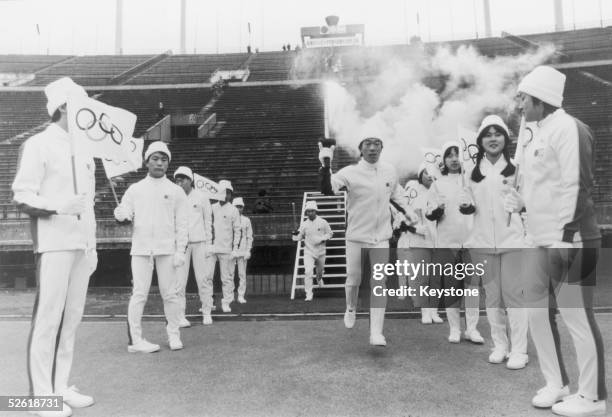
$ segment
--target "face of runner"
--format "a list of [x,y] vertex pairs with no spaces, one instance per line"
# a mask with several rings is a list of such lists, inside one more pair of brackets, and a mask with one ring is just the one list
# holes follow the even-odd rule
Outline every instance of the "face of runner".
[[308,209],[310,210],[306,210],[305,214],[307,215],[308,219],[312,221],[313,220],[316,218],[317,212],[316,210]]
[[236,207],[240,215],[242,215],[244,208],[244,206],[241,206],[240,205],[236,206]]
[[186,194],[190,194],[192,187],[192,183],[190,179],[186,176],[182,175],[176,175],[175,180],[176,184],[180,186],[184,190]]
[[432,184],[433,180],[432,176],[429,175],[427,171],[428,170],[424,170],[421,178],[423,186],[425,186],[428,190]]
[[451,173],[456,174],[461,172],[461,167],[457,150],[453,148],[448,155],[444,160],[444,164],[445,164],[450,174]]
[[220,205],[224,205],[226,203],[231,203],[233,199],[233,192],[231,191],[232,190],[226,189],[226,194],[225,201],[220,202],[223,203]]
[[159,178],[163,177],[166,173],[168,168],[169,160],[168,156],[161,152],[156,152],[150,155],[146,163],[148,170],[149,175],[154,178]]
[[371,138],[363,141],[361,148],[361,152],[365,161],[372,164],[376,163],[379,159],[383,147],[380,139]]
[[541,102],[536,105],[533,101],[533,97],[529,95],[524,93],[519,93],[519,102],[518,107],[521,113],[525,118],[525,122],[530,122],[539,121],[543,119],[544,108]]
[[497,128],[493,126],[490,126],[482,138],[482,146],[486,154],[491,157],[495,157],[499,156],[502,152],[505,146],[505,138],[502,132]]

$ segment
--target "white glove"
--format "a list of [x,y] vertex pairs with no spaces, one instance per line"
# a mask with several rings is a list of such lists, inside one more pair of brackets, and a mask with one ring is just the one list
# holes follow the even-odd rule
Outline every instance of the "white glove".
[[98,262],[98,257],[96,249],[89,251],[86,252],[86,256],[88,267],[88,268],[90,275],[96,270]]
[[[419,218],[418,216],[413,210],[409,209],[408,211],[407,209],[405,214],[401,213],[403,215],[404,219],[403,221],[408,225],[412,225],[419,222]],[[400,223],[401,225],[401,220]]]
[[81,194],[72,197],[66,201],[61,204],[56,210],[58,214],[69,215],[79,215],[83,213],[86,205],[85,200],[85,194]]
[[504,199],[503,206],[505,211],[510,213],[515,212],[520,212],[525,206],[524,200],[521,196],[515,189],[511,189],[506,195]]
[[212,256],[214,253],[214,245],[210,244],[205,244],[204,247],[204,252],[205,256]]
[[114,215],[115,219],[121,222],[128,220],[130,221],[132,220],[132,216],[128,209],[122,206],[117,206],[114,211]]
[[466,189],[462,189],[459,195],[459,205],[462,206],[469,206],[472,204],[472,200],[470,195],[468,191]]
[[176,268],[183,266],[185,263],[185,254],[180,252],[175,252],[173,258],[173,266]]
[[230,258],[234,259],[239,257],[240,255],[240,254],[238,250],[232,250],[230,257]]
[[318,157],[320,161],[322,166],[324,166],[324,158],[329,158],[330,165],[333,160],[333,147],[329,148],[325,147],[320,147],[320,151]]
[[251,251],[249,250],[247,251],[246,252],[244,256],[245,260],[249,260],[251,257]]

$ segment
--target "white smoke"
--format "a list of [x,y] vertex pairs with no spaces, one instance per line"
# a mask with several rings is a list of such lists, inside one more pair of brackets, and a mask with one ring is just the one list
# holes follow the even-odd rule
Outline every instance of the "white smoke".
[[422,146],[437,147],[447,140],[456,140],[458,125],[476,131],[484,115],[497,114],[507,121],[515,106],[516,87],[521,77],[533,68],[549,59],[554,53],[554,46],[540,47],[537,51],[518,56],[489,58],[481,55],[473,48],[461,46],[455,51],[445,48],[438,49],[433,56],[416,55],[409,61],[403,61],[394,56],[377,57],[379,65],[385,68],[380,74],[368,82],[344,87],[334,81],[326,82],[326,117],[329,128],[338,145],[357,156],[357,145],[365,136],[378,136],[384,139],[383,159],[394,164],[403,178],[415,172],[422,159],[420,150]]

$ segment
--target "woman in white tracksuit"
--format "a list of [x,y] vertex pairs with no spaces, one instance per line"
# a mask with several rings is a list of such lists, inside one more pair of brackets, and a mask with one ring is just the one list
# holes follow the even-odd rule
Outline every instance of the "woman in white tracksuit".
[[246,303],[245,297],[247,284],[246,283],[246,273],[248,260],[251,258],[251,253],[253,241],[253,232],[250,219],[242,214],[244,209],[244,200],[240,197],[236,197],[232,203],[239,213],[239,226],[240,230],[237,247],[237,251],[233,252],[233,262],[230,270],[233,282],[236,267],[237,265],[239,278],[238,295],[237,301],[242,304]]
[[166,328],[170,350],[178,350],[183,348],[179,329],[181,310],[176,281],[177,269],[185,263],[185,253],[188,241],[187,225],[188,219],[187,198],[182,188],[172,182],[165,176],[171,155],[166,145],[160,141],[152,143],[144,154],[149,173],[144,179],[130,186],[125,193],[120,204],[114,211],[115,218],[120,222],[133,221],[133,229],[131,253],[132,258],[131,263],[133,282],[133,291],[128,308],[128,335],[129,339],[128,352],[133,353],[138,352],[149,353],[159,350],[159,345],[148,342],[142,335],[142,316],[149,292],[154,267],[156,268],[159,288],[163,301],[167,324]]
[[[181,305],[181,312],[180,327],[190,327],[190,322],[185,318],[186,302],[186,289],[190,266],[192,260],[201,303],[211,299],[213,292],[212,276],[208,280],[206,263],[212,250],[212,211],[210,200],[201,192],[193,188],[193,173],[189,167],[181,166],[175,171],[174,176],[176,183],[186,192],[188,203],[188,242],[185,262],[177,271],[178,294]],[[205,317],[202,324],[212,324]]]
[[[352,328],[355,323],[359,288],[362,278],[362,249],[389,248],[389,240],[392,235],[390,201],[397,205],[407,217],[407,223],[411,224],[416,221],[416,216],[407,203],[403,190],[399,184],[395,168],[389,164],[379,161],[383,146],[381,138],[368,137],[360,141],[359,148],[363,158],[356,164],[345,167],[335,174],[331,174],[330,162],[333,155],[330,148],[322,148],[318,157],[324,165],[320,171],[322,178],[322,190],[324,194],[331,194],[346,190],[347,194],[347,213],[346,245],[347,277],[345,287],[347,308],[344,317],[344,323],[347,328]],[[370,304],[370,344],[377,346],[386,346],[386,341],[383,335],[384,317],[386,306],[386,296],[372,296]],[[389,262],[388,251],[370,251],[370,264]],[[383,256],[387,258],[374,259]],[[376,285],[382,284],[372,281]]]
[[[12,186],[15,202],[20,210],[29,214],[32,222],[32,237],[36,261],[37,294],[33,314],[27,353],[27,363],[30,386],[30,395],[42,396],[53,395],[63,396],[64,407],[62,411],[42,411],[35,414],[58,417],[71,416],[71,409],[93,405],[94,399],[90,396],[81,394],[73,387],[68,386],[73,357],[77,329],[83,314],[89,280],[97,265],[96,238],[96,222],[94,214],[95,164],[90,152],[79,146],[74,147],[74,166],[71,165],[71,139],[68,133],[67,106],[68,97],[72,95],[87,96],[85,90],[66,77],[50,83],[45,89],[47,100],[47,109],[52,122],[45,130],[31,137],[22,145],[17,173]],[[76,180],[77,193],[73,188],[73,175]]]
[[[409,226],[399,218],[394,218],[394,229],[401,233],[398,242],[398,258],[403,262],[404,260],[416,264],[422,262],[431,263],[435,241],[435,223],[429,220],[425,216],[430,205],[430,189],[433,179],[428,173],[425,164],[421,164],[418,170],[418,184],[413,188],[406,184],[406,192],[414,191],[417,196],[412,198],[408,195],[410,207],[414,210],[420,220],[415,225]],[[423,324],[442,323],[443,321],[438,314],[438,305],[440,300],[436,298],[425,297],[419,294],[419,287],[426,286],[433,288],[440,288],[440,277],[421,274],[416,277],[410,277],[409,286],[416,289],[417,293],[412,299],[415,307],[420,307],[422,316],[421,320]],[[400,285],[407,285],[406,276],[400,276]]]
[[[469,198],[465,189],[465,183],[459,158],[459,144],[455,142],[446,142],[442,149],[444,167],[441,169],[442,175],[432,186],[434,192],[432,199],[437,203],[437,207],[429,212],[426,216],[429,220],[437,221],[436,232],[436,247],[433,258],[435,264],[458,264],[470,262],[469,254],[463,247],[472,225],[472,217],[461,214],[460,209],[469,205]],[[465,297],[466,330],[464,334],[465,338],[473,343],[482,344],[484,340],[477,329],[479,317],[478,297]],[[446,296],[444,300],[450,330],[448,340],[452,343],[459,343],[461,338],[460,310],[462,297],[456,296]],[[442,286],[446,289],[471,287],[471,282],[468,276],[456,274],[442,276]]]
[[[500,117],[493,115],[485,117],[478,131],[477,142],[479,149],[476,164],[468,175],[467,186],[473,199],[471,207],[463,212],[474,212],[474,225],[465,245],[470,251],[472,263],[484,265],[485,272],[482,278],[486,296],[486,310],[494,345],[494,349],[488,358],[490,363],[501,363],[508,358],[506,366],[510,369],[520,369],[525,367],[528,361],[527,348],[527,336],[528,330],[527,311],[523,306],[523,289],[519,266],[523,254],[521,250],[525,245],[523,225],[519,216],[512,216],[510,225],[507,225],[508,216],[503,207],[503,200],[515,181],[516,169],[509,157],[509,146],[510,142],[508,128]],[[510,345],[508,341],[504,305],[507,311],[510,327]],[[471,281],[476,282],[477,277],[473,276]]]

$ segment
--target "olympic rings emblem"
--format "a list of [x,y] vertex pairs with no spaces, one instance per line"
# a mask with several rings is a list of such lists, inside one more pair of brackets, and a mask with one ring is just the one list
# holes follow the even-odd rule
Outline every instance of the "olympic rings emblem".
[[461,139],[463,146],[462,153],[463,151],[463,160],[466,161],[470,160],[475,163],[476,163],[477,156],[479,152],[479,147],[475,144],[467,144],[467,141],[463,138],[461,138]]
[[525,147],[533,140],[533,131],[531,127],[526,127],[525,130],[525,138],[526,138],[522,146]]
[[[77,113],[75,119],[77,127],[85,132],[87,136],[91,141],[98,142],[104,140],[109,135],[114,142],[118,145],[122,143],[124,138],[123,134],[106,113],[101,113],[99,119],[91,109],[87,108],[81,108]],[[94,130],[96,125],[101,133],[96,135],[92,130]]]

